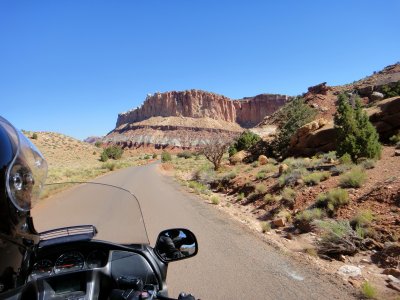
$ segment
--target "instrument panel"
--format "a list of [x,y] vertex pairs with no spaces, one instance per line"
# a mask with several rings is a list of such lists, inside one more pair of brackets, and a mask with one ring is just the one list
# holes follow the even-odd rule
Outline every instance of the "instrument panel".
[[30,275],[35,277],[48,276],[54,274],[60,274],[75,271],[92,269],[104,267],[107,264],[109,252],[101,249],[93,249],[83,252],[72,249],[67,249],[59,253],[53,253],[46,255],[42,255],[34,264]]

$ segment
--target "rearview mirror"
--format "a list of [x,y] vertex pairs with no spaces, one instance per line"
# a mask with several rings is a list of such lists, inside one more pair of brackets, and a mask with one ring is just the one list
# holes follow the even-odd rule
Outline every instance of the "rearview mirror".
[[154,249],[158,257],[164,262],[168,262],[180,260],[188,258],[196,255],[198,251],[198,245],[197,240],[194,234],[190,230],[179,228],[174,229],[170,229],[162,231],[159,235]]

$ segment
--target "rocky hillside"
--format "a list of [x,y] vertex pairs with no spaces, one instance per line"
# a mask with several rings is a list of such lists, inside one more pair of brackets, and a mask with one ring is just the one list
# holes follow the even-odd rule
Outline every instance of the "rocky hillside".
[[102,140],[107,143],[116,143],[125,147],[134,148],[145,146],[160,148],[196,148],[213,139],[220,139],[222,135],[228,137],[232,137],[245,128],[249,128],[255,126],[267,115],[271,114],[287,102],[290,97],[283,95],[275,95],[263,94],[238,100],[232,100],[224,96],[199,90],[173,91],[148,95],[141,107],[119,114],[115,128]]

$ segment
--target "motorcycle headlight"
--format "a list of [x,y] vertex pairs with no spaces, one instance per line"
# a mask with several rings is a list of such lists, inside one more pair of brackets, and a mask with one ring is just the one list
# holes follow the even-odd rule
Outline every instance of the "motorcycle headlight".
[[[13,144],[17,145],[14,159],[13,160],[7,170],[6,186],[9,197],[17,209],[24,211],[29,211],[31,208],[33,203],[38,199],[47,175],[47,163],[40,152],[21,132],[16,130],[9,123],[5,127]],[[2,125],[4,125],[4,119],[2,120]]]

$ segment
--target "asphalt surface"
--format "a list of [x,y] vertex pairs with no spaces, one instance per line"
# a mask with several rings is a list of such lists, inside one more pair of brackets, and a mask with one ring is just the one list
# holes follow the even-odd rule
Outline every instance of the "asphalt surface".
[[[180,291],[190,292],[202,299],[341,299],[353,299],[354,297],[348,290],[330,280],[328,276],[324,276],[310,266],[296,262],[268,245],[243,226],[201,199],[184,191],[170,178],[159,173],[157,164],[123,169],[98,179],[95,181],[116,185],[129,190],[136,195],[140,202],[150,242],[153,246],[159,232],[167,228],[182,227],[192,230],[199,241],[199,252],[197,256],[186,260],[170,263],[167,279],[170,296],[177,296]],[[62,199],[58,204],[66,215],[79,216],[85,209],[80,209],[88,199],[80,199],[76,206],[68,208],[62,205]],[[90,216],[104,216],[106,211],[110,211],[111,207],[103,207],[99,204],[92,209]],[[38,218],[51,214],[49,205],[39,205],[35,212]],[[124,222],[121,216],[121,226],[111,229],[121,235],[130,235],[130,229],[123,226]],[[82,216],[91,219],[87,214]],[[47,223],[43,226],[52,226]]]

